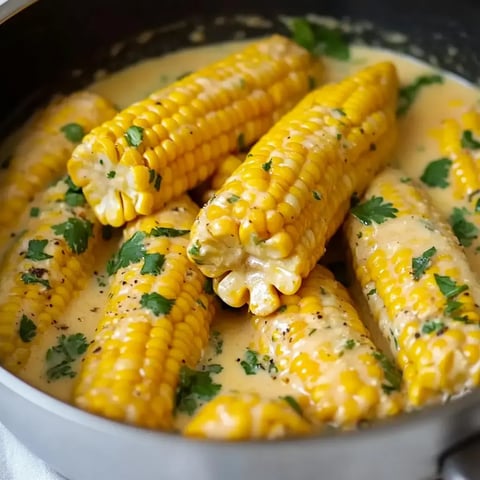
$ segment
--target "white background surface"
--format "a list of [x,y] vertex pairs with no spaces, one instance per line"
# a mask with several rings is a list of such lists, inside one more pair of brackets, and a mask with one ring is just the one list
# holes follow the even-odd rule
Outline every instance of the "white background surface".
[[0,423],[0,480],[63,480],[60,476],[51,470],[46,464],[31,453]]

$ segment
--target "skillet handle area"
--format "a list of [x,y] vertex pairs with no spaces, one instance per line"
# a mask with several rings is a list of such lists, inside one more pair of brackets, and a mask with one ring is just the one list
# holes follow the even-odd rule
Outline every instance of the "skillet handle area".
[[440,478],[443,480],[480,480],[480,436],[469,439],[460,445],[447,452],[443,458],[441,465],[441,473]]

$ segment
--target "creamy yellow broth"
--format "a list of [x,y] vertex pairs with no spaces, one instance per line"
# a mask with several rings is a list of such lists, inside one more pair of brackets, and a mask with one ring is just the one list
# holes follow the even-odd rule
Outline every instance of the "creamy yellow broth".
[[[400,119],[399,144],[391,161],[403,169],[408,176],[418,178],[428,163],[441,155],[431,130],[438,126],[441,119],[449,117],[457,117],[479,99],[479,91],[461,79],[446,74],[444,84],[430,86],[423,89],[406,116]],[[89,340],[93,338],[95,327],[101,317],[108,290],[105,268],[106,261],[119,245],[119,235],[106,242],[98,253],[98,265],[96,273],[87,286],[69,306],[65,313],[35,346],[28,362],[18,375],[33,385],[65,401],[70,397],[74,380],[69,378],[48,382],[45,376],[45,351],[56,343],[57,335],[83,332]],[[121,108],[145,97],[152,91],[166,85],[182,75],[219,59],[240,48],[244,42],[233,42],[220,45],[193,48],[142,62],[92,84],[89,89],[104,96]],[[212,329],[223,343],[220,354],[213,341],[204,356],[204,364],[221,364],[224,368],[222,372],[213,376],[215,382],[221,384],[223,394],[232,391],[255,391],[270,397],[295,394],[292,388],[266,372],[260,372],[255,375],[246,375],[239,363],[251,341],[253,330],[245,310],[234,312],[219,308]],[[326,81],[335,81],[364,66],[383,60],[391,60],[397,65],[402,85],[408,84],[420,75],[432,72],[432,68],[416,60],[387,51],[365,47],[351,47],[352,60],[347,63],[326,59]],[[438,190],[430,192],[445,205],[445,214],[451,209],[448,189]],[[476,261],[474,256],[472,262],[476,272],[480,271],[480,259]],[[177,418],[177,427],[183,425],[186,417],[182,415]],[[79,367],[78,362],[74,367],[75,372]]]

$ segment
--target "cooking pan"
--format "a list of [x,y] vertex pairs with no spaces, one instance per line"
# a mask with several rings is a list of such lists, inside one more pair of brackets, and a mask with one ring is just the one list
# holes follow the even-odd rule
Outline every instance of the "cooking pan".
[[[248,37],[264,35],[270,31],[286,32],[278,14],[303,15],[310,12],[346,19],[363,28],[349,29],[353,41],[399,49],[418,56],[475,82],[480,79],[480,38],[477,34],[480,17],[480,4],[473,0],[415,2],[407,0],[385,2],[369,0],[296,1],[234,0],[228,1],[83,0],[77,3],[64,0],[10,0],[0,8],[0,50],[1,54],[0,135],[7,134],[53,93],[70,91],[87,85],[98,70],[114,71],[138,60],[187,46],[189,32],[200,25],[204,28],[206,42],[228,40],[239,31]],[[315,438],[287,440],[272,443],[260,442],[229,443],[191,440],[172,434],[143,430],[94,416],[48,396],[0,368],[0,421],[30,449],[70,480],[104,479],[127,480],[193,479],[197,480],[294,479],[340,480],[345,479],[431,480],[439,478],[445,480],[480,479],[480,391],[475,391],[444,406],[435,406],[353,432],[331,433]],[[247,27],[239,22],[239,15],[253,13],[263,17],[269,22]],[[383,31],[398,31],[407,35],[408,43],[390,44]],[[151,31],[149,43],[139,43],[137,35],[146,29]],[[449,44],[460,52],[455,58],[444,54]],[[111,45],[122,41],[120,54],[111,56]],[[213,20],[219,16],[225,17],[221,24]]]

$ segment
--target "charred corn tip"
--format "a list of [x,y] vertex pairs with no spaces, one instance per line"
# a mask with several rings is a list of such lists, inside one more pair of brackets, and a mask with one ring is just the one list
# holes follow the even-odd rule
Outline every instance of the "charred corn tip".
[[251,311],[257,315],[268,315],[280,306],[279,293],[290,295],[295,293],[324,251],[326,243],[340,225],[348,210],[351,194],[362,191],[388,158],[396,139],[396,121],[395,114],[398,82],[395,67],[390,63],[381,63],[363,70],[338,84],[328,85],[309,94],[289,113],[282,118],[252,149],[244,161],[227,180],[211,201],[203,207],[193,227],[188,253],[191,260],[197,263],[204,274],[215,279],[215,291],[227,304],[238,307],[248,302]]
[[387,417],[398,413],[404,408],[401,392],[401,378],[395,368],[387,372],[385,367],[393,368],[386,357],[376,350],[365,327],[362,323],[346,289],[334,279],[332,274],[323,267],[317,265],[294,296],[282,295],[280,309],[268,317],[253,317],[253,323],[260,353],[269,355],[278,367],[280,379],[287,379],[293,388],[308,394],[311,402],[310,416],[318,422],[349,428],[353,427],[361,421]]
[[[113,275],[110,285],[109,300],[93,341],[86,354],[74,393],[74,403],[83,409],[114,419],[149,428],[172,429],[176,390],[182,365],[195,367],[208,340],[209,325],[214,313],[214,296],[204,291],[205,277],[188,260],[185,252],[188,241],[188,231],[198,209],[186,195],[170,203],[160,212],[127,225],[123,245],[109,263],[108,269]],[[127,262],[123,253],[129,251]]]
[[41,192],[50,184],[65,174],[67,161],[75,146],[90,129],[114,116],[116,112],[112,106],[104,99],[96,94],[84,90],[65,97],[59,97],[43,110],[36,114],[25,126],[10,160],[8,169],[0,176],[0,201],[9,207],[0,210],[0,230],[5,233],[0,233],[0,245],[5,242],[19,216],[35,195]]
[[319,79],[321,68],[318,62],[305,50],[284,37],[274,36],[250,45],[244,50],[182,79],[124,110],[113,119],[94,130],[75,150],[68,164],[68,170],[74,182],[83,187],[87,199],[102,223],[119,226],[139,215],[144,215],[162,207],[166,202],[192,188],[210,176],[225,156],[253,143],[284,113],[289,109],[308,91],[311,77]]
[[388,168],[373,181],[360,205],[364,214],[369,211],[364,207],[375,198],[383,205],[383,214],[389,209],[390,213],[380,224],[378,218],[354,217],[360,210],[353,210],[346,224],[346,230],[353,256],[356,274],[373,313],[384,335],[389,341],[398,363],[402,370],[410,405],[416,407],[444,399],[478,385],[480,381],[480,349],[479,345],[480,291],[473,272],[449,225],[432,205],[425,191],[411,181],[406,181],[401,172]]
[[100,239],[100,226],[88,205],[65,205],[68,186],[63,180],[58,183],[46,190],[34,204],[38,211],[38,216],[28,219],[24,225],[25,231],[15,242],[4,258],[0,273],[2,280],[2,288],[0,292],[0,363],[12,372],[16,372],[26,365],[33,347],[56,322],[76,293],[84,287],[94,267],[94,250]]
[[293,398],[289,401],[283,398],[268,400],[257,394],[227,394],[218,396],[202,407],[184,429],[183,434],[191,437],[230,440],[267,439],[276,439],[294,436],[303,436],[312,433],[312,425],[299,412],[292,408],[291,403],[296,404]]

